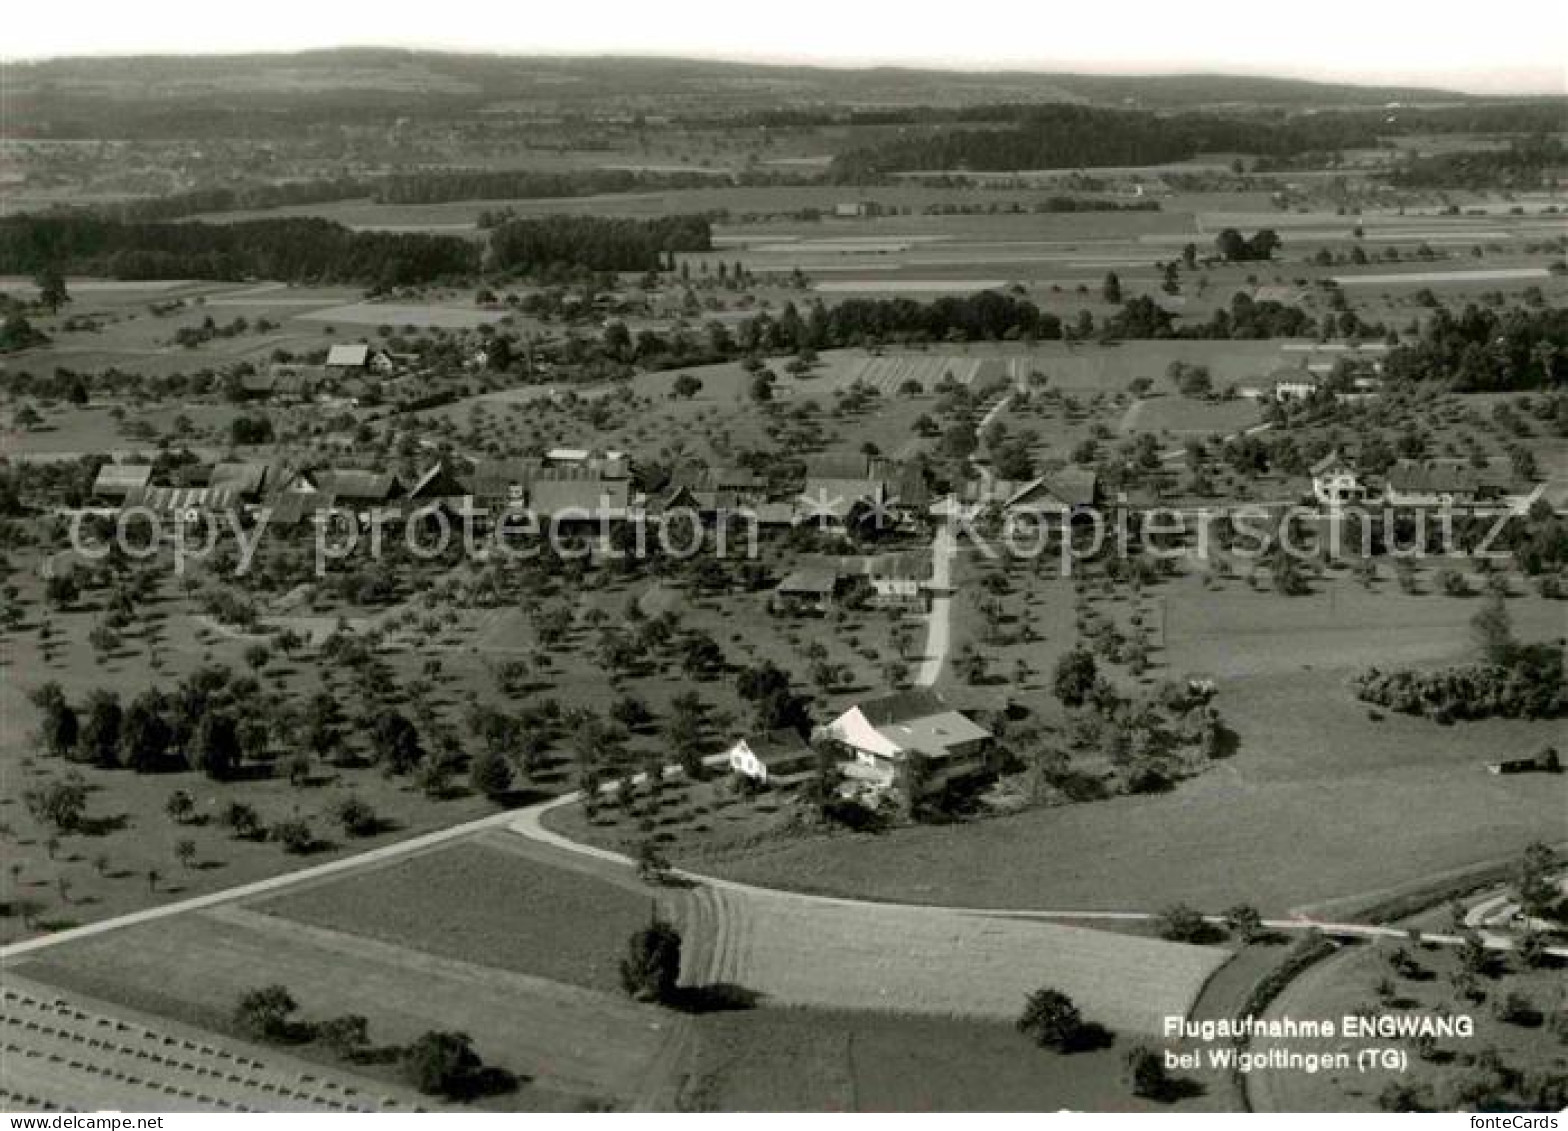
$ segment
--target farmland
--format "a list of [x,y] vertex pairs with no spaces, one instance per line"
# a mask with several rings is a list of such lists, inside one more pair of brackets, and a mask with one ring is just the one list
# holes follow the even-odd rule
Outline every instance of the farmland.
[[[0,216],[0,961],[6,978],[0,1101],[27,1108],[495,1111],[1335,1110],[1476,1105],[1479,1083],[1513,1088],[1511,1106],[1553,1106],[1562,996],[1533,946],[1485,964],[1484,945],[1531,941],[1525,914],[1487,924],[1487,936],[1407,941],[1426,977],[1366,939],[1375,923],[1434,931],[1485,894],[1529,906],[1552,946],[1562,943],[1568,781],[1561,774],[1568,586],[1568,240],[1560,100],[1213,77],[775,68],[666,59],[523,59],[373,51],[9,65]],[[1232,1016],[1259,1006],[1306,918],[1346,945],[1286,984],[1270,1015],[1485,1013],[1476,1044],[1418,1060],[1411,1092],[1348,1076],[1148,1079],[1166,1018]],[[434,1081],[428,1063],[469,1039],[486,1069]],[[1330,545],[1327,527],[1353,501],[1364,544]],[[1265,511],[1291,539],[1249,548]],[[1491,557],[1480,553],[1485,524],[1509,511]]]

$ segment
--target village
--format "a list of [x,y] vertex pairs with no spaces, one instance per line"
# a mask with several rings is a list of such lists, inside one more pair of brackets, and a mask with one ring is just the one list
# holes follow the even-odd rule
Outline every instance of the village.
[[[1548,1111],[1562,1108],[1568,893],[1562,734],[1568,566],[1568,238],[1562,233],[1560,101],[1233,79],[932,73],[377,51],[191,60],[40,61],[17,67],[19,136],[0,139],[16,193],[0,222],[0,1098],[6,1111],[347,1112],[952,1111]],[[1355,1041],[1291,1030],[1318,1017],[1358,1018]]]

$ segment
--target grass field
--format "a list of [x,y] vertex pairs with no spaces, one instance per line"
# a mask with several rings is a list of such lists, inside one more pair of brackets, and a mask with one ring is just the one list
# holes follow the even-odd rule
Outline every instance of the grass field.
[[[1167,793],[1082,803],[964,824],[907,828],[879,836],[805,837],[772,841],[701,861],[701,868],[740,880],[822,892],[924,902],[1064,909],[1156,910],[1179,899],[1216,911],[1244,899],[1275,913],[1348,895],[1392,888],[1416,878],[1515,853],[1532,840],[1568,838],[1568,787],[1562,780],[1495,777],[1481,763],[1500,755],[1523,756],[1562,737],[1557,723],[1496,720],[1443,727],[1424,719],[1372,710],[1352,696],[1348,678],[1367,664],[1424,663],[1467,659],[1474,600],[1396,594],[1386,579],[1372,594],[1340,579],[1314,597],[1290,600],[1252,592],[1238,581],[1208,592],[1192,577],[1144,593],[1150,623],[1159,623],[1162,602],[1167,636],[1149,679],[1196,674],[1218,679],[1217,706],[1239,737],[1239,752]],[[1036,618],[1040,642],[984,648],[1003,685],[966,688],[947,670],[951,694],[1011,699],[1049,726],[1059,716],[1044,681],[1005,682],[1020,658],[1041,674],[1072,641],[1070,588],[1046,579],[1009,601],[1015,615]],[[1539,638],[1561,632],[1559,609],[1534,598],[1509,603],[1520,635]],[[958,601],[955,646],[977,636],[969,603]]]
[[620,887],[589,875],[540,865],[508,849],[509,834],[496,834],[487,841],[469,841],[261,902],[255,909],[290,921],[335,930],[451,959],[485,965],[606,992],[619,992],[618,963],[622,943],[649,918],[649,902],[638,890]]
[[[1261,1110],[1366,1112],[1381,1110],[1378,1100],[1383,1089],[1395,1081],[1418,1088],[1423,1110],[1459,1111],[1466,1102],[1457,1088],[1474,1074],[1476,1056],[1489,1049],[1510,1069],[1527,1073],[1561,1073],[1564,1063],[1560,1042],[1546,1029],[1568,1004],[1560,968],[1528,970],[1512,958],[1499,959],[1494,973],[1480,977],[1481,1003],[1462,999],[1448,979],[1460,968],[1455,950],[1408,946],[1421,970],[1415,978],[1392,975],[1386,957],[1393,945],[1353,945],[1311,968],[1292,982],[1266,1012],[1266,1018],[1343,1018],[1365,1007],[1397,1016],[1438,1016],[1448,1012],[1473,1019],[1474,1036],[1437,1039],[1438,1056],[1425,1061],[1413,1052],[1414,1041],[1381,1041],[1368,1038],[1279,1041],[1260,1039],[1253,1043],[1258,1052],[1278,1048],[1318,1054],[1402,1044],[1411,1052],[1409,1071],[1399,1072],[1377,1067],[1365,1072],[1335,1069],[1312,1074],[1296,1071],[1271,1071],[1254,1074],[1251,1090]],[[1493,1014],[1498,1003],[1509,994],[1521,994],[1537,1014],[1513,1024]],[[1394,992],[1381,1000],[1377,988],[1383,978],[1391,978]],[[1538,1107],[1523,1110],[1556,1110]]]
[[[289,987],[307,1020],[354,1012],[367,1017],[374,1046],[403,1045],[431,1028],[467,1032],[486,1061],[528,1076],[520,1092],[494,1099],[501,1109],[535,1106],[551,1108],[625,1103],[638,1094],[675,1022],[626,999],[487,965],[479,965],[241,908],[224,907],[84,940],[23,963],[17,969],[36,980],[220,1033],[230,1032],[233,1007],[244,991],[276,981]],[[308,1058],[327,1055],[312,1045],[295,1050]]]
[[1225,951],[1049,923],[880,904],[848,905],[739,892],[699,885],[686,907],[687,935],[699,944],[683,957],[683,978],[694,985],[741,986],[773,1004],[1007,1019],[1015,1018],[1028,994],[1045,985],[1067,993],[1090,1018],[1118,1032],[1157,1033],[1164,1017],[1186,1015],[1207,977],[1228,957]]
[[704,1018],[681,1095],[682,1108],[696,1111],[921,1112],[1217,1110],[1224,1106],[1221,1092],[1205,1092],[1168,1107],[1135,1098],[1120,1075],[1124,1041],[1111,1048],[1063,1056],[1036,1048],[1006,1023],[930,1016],[908,1016],[765,1007]]

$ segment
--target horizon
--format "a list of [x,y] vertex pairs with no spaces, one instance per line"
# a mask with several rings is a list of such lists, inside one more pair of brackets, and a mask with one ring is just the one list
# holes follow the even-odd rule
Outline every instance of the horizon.
[[489,11],[483,0],[449,0],[439,13],[400,13],[395,31],[367,3],[316,6],[300,0],[276,0],[264,26],[215,25],[195,0],[154,0],[131,11],[95,0],[67,30],[37,12],[24,12],[8,29],[5,65],[141,57],[192,58],[380,49],[507,58],[628,58],[836,70],[896,69],[984,74],[1086,75],[1124,77],[1220,76],[1376,87],[1412,87],[1479,96],[1562,96],[1568,93],[1568,17],[1541,0],[1496,0],[1484,24],[1453,26],[1412,0],[1394,0],[1370,10],[1349,0],[1328,0],[1287,37],[1262,24],[1241,0],[1212,0],[1197,11],[1147,3],[1121,7],[1114,18],[1046,12],[1023,0],[1002,0],[985,20],[950,26],[920,19],[884,0],[847,7],[828,0],[803,0],[782,17],[746,22],[718,0],[685,0],[653,10],[622,0],[604,0],[591,11],[555,11],[521,17]]

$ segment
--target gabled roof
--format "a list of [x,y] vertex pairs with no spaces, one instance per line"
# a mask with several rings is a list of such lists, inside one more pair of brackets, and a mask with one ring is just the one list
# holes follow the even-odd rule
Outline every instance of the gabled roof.
[[797,569],[783,578],[775,588],[776,592],[789,595],[796,594],[819,596],[831,596],[836,587],[837,577],[833,571],[824,569]]
[[807,479],[848,480],[868,480],[871,461],[865,454],[813,454],[805,459]]
[[1007,508],[1038,507],[1067,508],[1092,505],[1095,501],[1097,489],[1097,473],[1091,469],[1065,468],[1058,471],[1038,476],[1018,487],[1006,498],[1003,505]]
[[329,349],[325,364],[332,367],[358,368],[366,366],[370,353],[369,344],[359,343],[333,345]]
[[515,487],[526,491],[543,468],[543,461],[535,457],[504,459],[483,459],[476,461],[474,471],[469,478],[471,492],[476,496],[485,498],[508,495]]
[[1406,493],[1428,493],[1437,494],[1470,493],[1485,487],[1506,489],[1514,485],[1515,477],[1507,467],[1497,467],[1493,461],[1482,467],[1473,466],[1468,460],[1447,458],[1424,460],[1399,460],[1387,473],[1387,483],[1391,489]]
[[1273,371],[1269,376],[1269,381],[1275,384],[1298,384],[1303,383],[1316,385],[1322,383],[1322,378],[1302,366],[1286,366]]
[[407,491],[407,496],[412,500],[456,497],[465,494],[463,486],[445,461],[438,461],[425,471]]
[[785,728],[745,736],[742,740],[756,759],[770,770],[775,771],[814,762],[817,753],[795,730]]
[[213,487],[226,487],[241,495],[258,495],[266,488],[272,465],[263,462],[249,461],[231,461],[214,464],[208,483]]
[[938,694],[924,689],[897,693],[860,704],[847,713],[858,712],[882,739],[901,751],[913,751],[929,757],[937,758],[949,755],[955,747],[991,738],[991,733],[951,706]]
[[92,490],[94,494],[121,494],[142,488],[149,484],[153,471],[152,466],[143,464],[122,464],[108,463],[101,466],[95,478]]
[[318,491],[304,492],[282,492],[269,503],[268,524],[283,527],[295,526],[313,520],[317,515],[333,510],[336,500],[331,494]]
[[605,480],[594,477],[574,477],[570,478],[541,478],[536,480],[531,488],[529,503],[532,510],[543,515],[555,515],[565,511],[573,511],[595,516],[604,513],[613,514],[625,511],[629,503],[628,483],[623,480]]
[[1351,463],[1341,451],[1335,450],[1328,453],[1310,466],[1309,473],[1314,476],[1320,476],[1337,467],[1342,467],[1353,470]]
[[317,472],[314,477],[318,491],[336,496],[340,501],[352,503],[366,501],[384,502],[400,492],[401,486],[396,476],[391,473],[354,469],[334,469]]
[[944,698],[934,691],[916,689],[894,693],[858,704],[858,708],[867,720],[878,727],[951,711],[951,707]]

